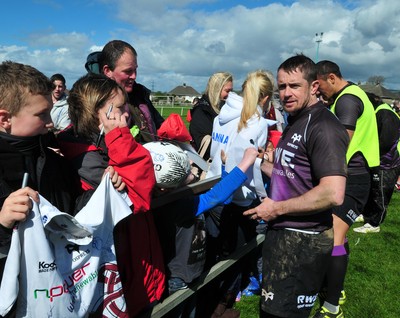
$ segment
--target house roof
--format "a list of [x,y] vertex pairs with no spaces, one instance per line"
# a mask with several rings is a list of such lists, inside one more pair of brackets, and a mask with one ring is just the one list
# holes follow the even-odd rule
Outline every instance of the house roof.
[[400,97],[395,93],[387,89],[380,84],[362,84],[358,86],[363,89],[365,92],[372,93],[382,98],[388,98],[392,99]]
[[170,95],[183,96],[197,96],[202,95],[198,92],[192,87],[185,84],[183,84],[183,85],[175,87],[174,89],[169,92]]

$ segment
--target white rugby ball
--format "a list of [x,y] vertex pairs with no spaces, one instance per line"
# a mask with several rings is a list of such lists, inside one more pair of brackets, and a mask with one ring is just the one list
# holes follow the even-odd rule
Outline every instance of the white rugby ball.
[[163,141],[156,141],[143,144],[143,145],[150,153],[152,157],[157,186],[164,188],[173,188],[179,186],[186,179],[190,172],[191,168],[190,161],[186,152],[179,147],[171,143]]

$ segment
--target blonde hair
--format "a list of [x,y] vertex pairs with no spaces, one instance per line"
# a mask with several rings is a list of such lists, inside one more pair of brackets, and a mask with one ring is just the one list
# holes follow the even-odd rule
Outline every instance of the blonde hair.
[[247,122],[255,113],[259,118],[261,115],[257,108],[262,99],[268,96],[270,99],[273,95],[274,83],[273,78],[271,72],[263,70],[258,70],[248,74],[248,75],[242,86],[243,106],[240,119],[238,126],[238,132],[247,127]]
[[229,82],[233,82],[233,75],[227,72],[217,72],[212,75],[209,79],[206,89],[205,94],[208,98],[212,108],[218,115],[220,111],[221,93],[221,92],[224,86]]

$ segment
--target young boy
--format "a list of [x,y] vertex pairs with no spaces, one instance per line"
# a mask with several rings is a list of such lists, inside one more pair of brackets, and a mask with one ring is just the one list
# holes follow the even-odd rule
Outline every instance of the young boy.
[[[72,214],[75,209],[74,203],[78,193],[79,180],[72,171],[65,159],[49,148],[50,142],[54,142],[54,136],[49,131],[53,126],[50,114],[52,103],[51,99],[52,83],[46,76],[33,67],[9,61],[0,64],[0,205],[0,279],[2,278],[5,262],[11,239],[12,230],[17,222],[24,222],[32,206],[30,198],[37,202],[39,199],[38,192],[60,210]],[[26,186],[21,188],[24,174],[30,174]]]

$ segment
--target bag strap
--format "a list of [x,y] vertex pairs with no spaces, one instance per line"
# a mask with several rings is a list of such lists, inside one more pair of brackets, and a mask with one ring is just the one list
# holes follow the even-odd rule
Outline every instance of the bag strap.
[[203,158],[205,154],[205,153],[209,146],[211,142],[211,136],[209,135],[205,135],[202,140],[198,151],[199,155]]

